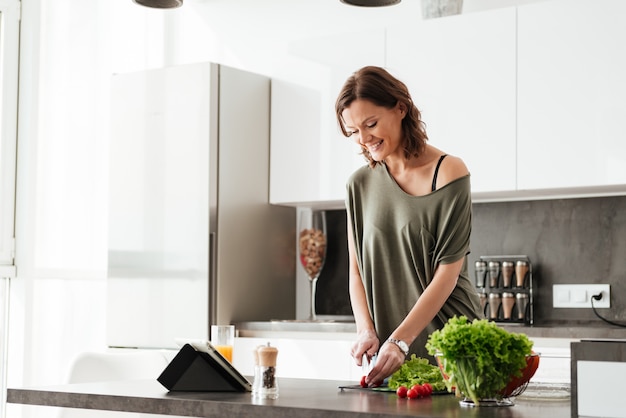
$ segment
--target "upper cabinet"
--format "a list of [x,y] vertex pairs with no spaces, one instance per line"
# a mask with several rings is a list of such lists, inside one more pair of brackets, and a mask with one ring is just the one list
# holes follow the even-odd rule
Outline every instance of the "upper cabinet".
[[345,34],[344,39],[359,40],[351,43],[349,48],[335,36],[324,37],[304,40],[290,44],[289,51],[303,66],[297,69],[298,73],[311,75],[298,81],[273,79],[271,87],[270,203],[289,205],[315,206],[327,208],[343,207],[345,198],[345,185],[349,176],[366,162],[357,145],[342,135],[337,125],[334,108],[336,98],[345,81],[353,72],[366,65],[384,65],[385,49],[385,32],[381,28]]
[[518,7],[518,189],[544,189],[626,185],[626,125],[623,118],[626,113],[626,50],[623,45],[626,38],[626,2],[619,0],[557,0]]
[[320,132],[320,94],[314,90],[278,80],[273,80],[271,86],[271,114],[270,169],[270,203],[279,203],[310,200],[320,187],[317,174],[319,165],[322,160],[321,151],[319,144]]
[[448,153],[461,157],[469,168],[472,178],[472,191],[477,192],[508,191],[515,189],[516,163],[515,136],[515,80],[516,66],[515,43],[515,8],[497,10],[428,20],[411,28],[389,28],[387,36],[387,67],[407,85],[426,125],[430,144]]
[[[463,158],[471,172],[474,201],[523,199],[626,193],[626,125],[622,121],[626,108],[626,53],[623,45],[626,35],[626,2],[619,0],[551,0],[518,6],[421,21],[412,26],[389,26],[384,33],[370,33],[369,41],[384,39],[384,59],[368,57],[367,50],[354,56],[370,58],[363,64],[382,65],[406,83],[426,125],[430,143],[443,151]],[[326,88],[305,92],[279,83],[273,92],[272,132],[272,202],[318,202],[343,200],[343,185],[350,172],[364,163],[353,144],[338,137],[332,111],[334,96],[347,74],[345,61],[360,66],[350,60],[324,60],[328,67]]]
[[334,121],[332,104],[323,105],[322,95],[319,91],[292,83],[273,79],[271,87],[271,133],[270,156],[270,203],[296,206],[305,203],[310,203],[327,207],[341,207],[345,198],[345,183],[349,175],[366,161],[358,154],[358,149],[355,144],[338,133],[338,128],[322,123],[322,113],[328,114],[327,121]]

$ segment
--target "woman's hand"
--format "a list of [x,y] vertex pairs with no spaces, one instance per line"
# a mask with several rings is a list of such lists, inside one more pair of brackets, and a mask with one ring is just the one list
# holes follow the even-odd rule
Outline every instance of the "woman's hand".
[[358,332],[357,339],[353,345],[351,351],[352,356],[356,361],[357,366],[362,366],[362,362],[363,354],[367,356],[368,362],[375,355],[378,350],[379,346],[379,341],[375,331],[371,329],[366,330]]
[[405,355],[395,344],[389,343],[384,343],[381,347],[378,353],[375,364],[366,378],[366,382],[368,386],[376,386],[381,384],[386,378],[390,376],[402,366],[405,360]]

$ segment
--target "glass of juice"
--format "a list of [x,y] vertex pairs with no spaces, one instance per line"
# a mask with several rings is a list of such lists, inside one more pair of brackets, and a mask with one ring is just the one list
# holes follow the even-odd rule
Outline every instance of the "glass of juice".
[[234,325],[211,325],[211,343],[220,353],[225,358],[232,363],[233,359],[233,350],[235,333],[235,329]]

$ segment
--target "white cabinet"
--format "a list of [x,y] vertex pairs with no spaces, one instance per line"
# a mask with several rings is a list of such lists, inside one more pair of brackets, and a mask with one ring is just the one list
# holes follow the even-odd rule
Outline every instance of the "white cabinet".
[[474,13],[429,20],[411,28],[389,28],[387,40],[387,67],[407,84],[425,122],[430,143],[446,152],[461,157],[466,163],[472,175],[472,191],[477,192],[506,191],[515,190],[516,161],[515,138],[515,76],[516,70],[515,41],[515,8],[507,8],[486,12]]
[[276,372],[278,377],[339,380],[359,382],[362,374],[361,368],[356,366],[354,359],[350,355],[350,349],[354,339],[323,339],[309,338],[305,339],[293,338],[280,338],[272,337],[262,338],[242,337],[235,340],[233,355],[233,364],[244,376],[252,376],[254,372],[253,350],[260,345],[270,344],[278,349],[277,368]]
[[[626,125],[621,120],[626,111],[626,59],[622,41],[626,38],[626,2],[619,0],[554,0],[422,21],[413,26],[389,26],[385,32],[385,60],[374,59],[368,64],[383,65],[407,84],[416,104],[422,113],[431,144],[464,160],[472,175],[472,188],[475,198],[505,199],[623,193],[626,185]],[[321,75],[331,87],[304,93],[285,85],[275,85],[272,118],[272,203],[343,201],[343,184],[350,173],[363,162],[353,144],[337,136],[330,98],[338,91],[338,74],[347,75],[346,66],[326,60],[330,72]],[[275,99],[283,97],[283,104],[275,105]],[[370,39],[379,39],[378,35],[370,34]]]
[[271,107],[270,176],[270,203],[281,203],[293,201],[307,201],[319,190],[319,176],[315,175],[318,170],[318,165],[321,159],[319,143],[320,127],[319,121],[321,104],[319,94],[315,90],[278,80],[273,80],[271,86]]
[[[332,104],[324,105],[321,92],[311,88],[273,79],[272,84],[270,191],[270,204],[288,204],[333,202],[331,206],[342,205],[345,198],[345,184],[348,176],[366,162],[359,154],[357,146],[340,134],[338,128],[333,128],[334,135],[324,133],[329,121],[334,122]],[[322,114],[328,114],[324,124]]]
[[623,118],[626,113],[626,51],[623,46],[626,35],[626,2],[619,0],[557,0],[518,7],[518,189],[566,188],[626,184],[626,125]]
[[350,40],[348,48],[344,42],[337,42],[337,35],[303,40],[290,45],[290,53],[304,62],[310,62],[305,71],[317,70],[312,80],[301,80],[297,83],[273,78],[271,88],[271,155],[270,178],[270,203],[277,204],[299,205],[309,203],[327,208],[342,207],[345,199],[345,185],[348,177],[358,168],[366,164],[358,146],[341,134],[335,119],[334,105],[337,95],[348,76],[361,67],[367,65],[383,65],[385,54],[385,30],[375,29],[343,34],[341,38]]

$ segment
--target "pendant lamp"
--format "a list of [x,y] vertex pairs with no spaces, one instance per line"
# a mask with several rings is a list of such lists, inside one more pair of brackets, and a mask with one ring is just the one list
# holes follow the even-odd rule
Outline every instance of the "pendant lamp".
[[341,0],[341,2],[349,5],[367,7],[377,7],[394,5],[400,3],[401,0]]
[[136,3],[140,5],[153,8],[166,9],[176,8],[182,6],[184,0],[132,0]]

